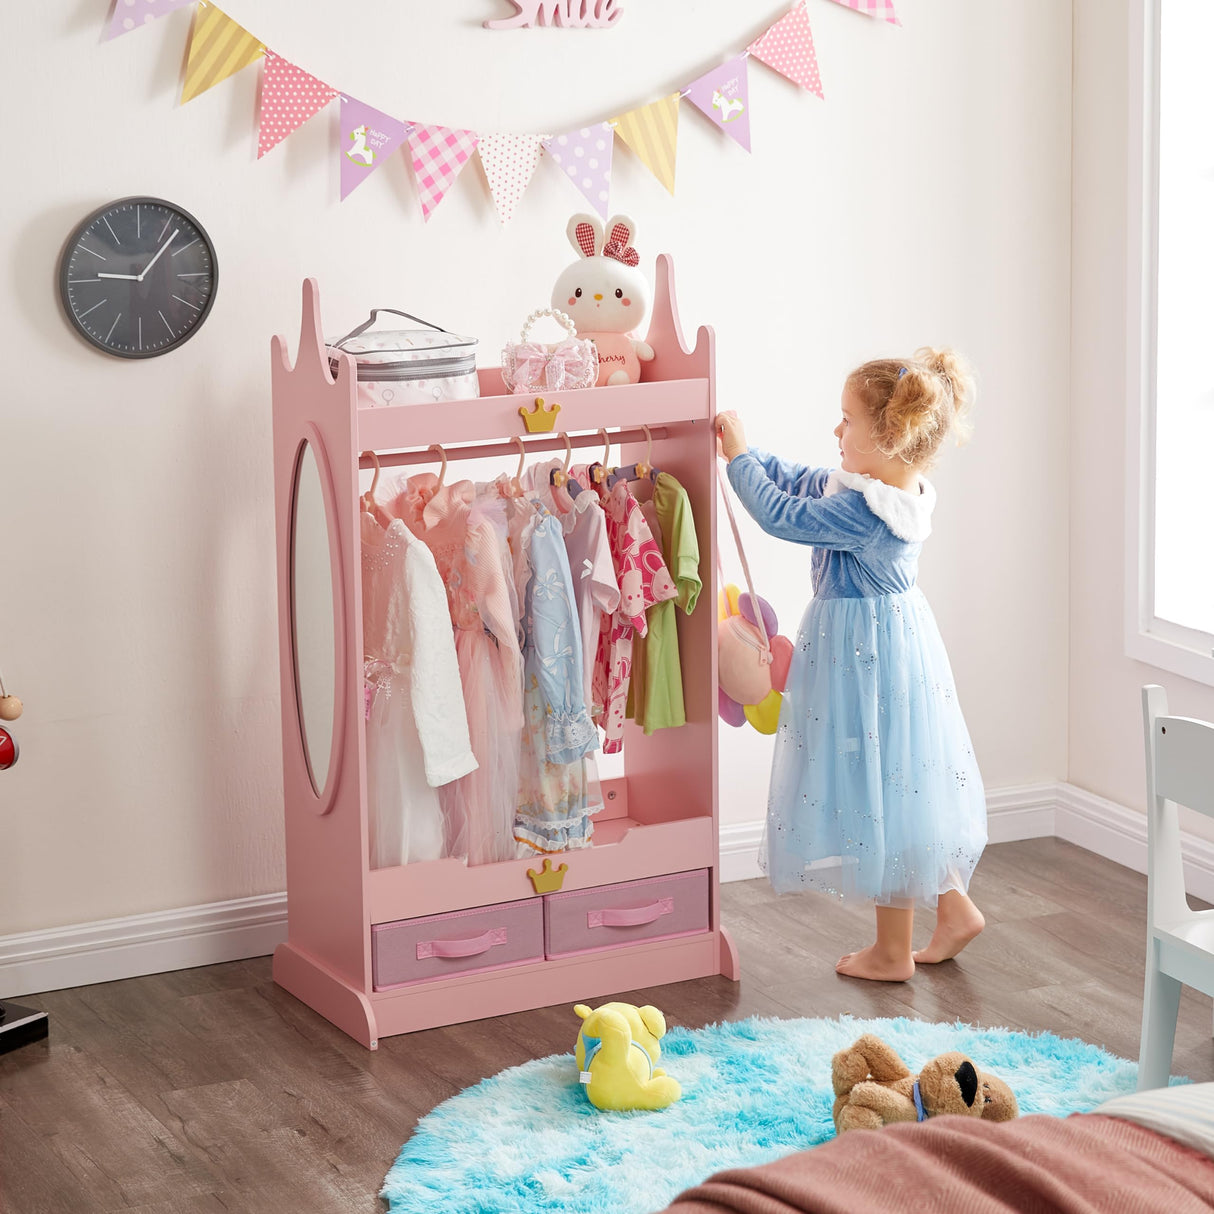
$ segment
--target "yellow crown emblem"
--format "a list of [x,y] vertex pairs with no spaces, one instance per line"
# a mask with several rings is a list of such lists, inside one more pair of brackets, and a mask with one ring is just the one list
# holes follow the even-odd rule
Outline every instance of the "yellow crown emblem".
[[530,868],[525,872],[532,882],[536,893],[549,893],[559,891],[563,883],[564,875],[568,869],[568,864],[562,862],[557,870],[553,870],[551,858],[544,858],[540,872]]
[[529,411],[526,407],[520,406],[518,411],[524,422],[526,429],[529,433],[537,433],[550,432],[554,430],[557,416],[561,408],[560,404],[554,401],[551,405],[546,405],[542,397],[537,397],[533,406]]

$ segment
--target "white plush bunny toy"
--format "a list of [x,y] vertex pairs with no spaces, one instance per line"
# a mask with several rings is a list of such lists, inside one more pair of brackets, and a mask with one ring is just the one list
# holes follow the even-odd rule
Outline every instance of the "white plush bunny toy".
[[636,229],[632,219],[618,214],[607,223],[606,236],[600,218],[586,212],[573,216],[567,226],[567,234],[580,259],[568,267],[557,280],[552,297],[552,306],[570,315],[580,336],[591,339],[596,346],[599,362],[597,385],[631,383],[640,380],[640,362],[654,359],[654,351],[646,342],[632,338],[631,333],[643,324],[650,304],[649,286],[639,267],[639,257],[632,243]]

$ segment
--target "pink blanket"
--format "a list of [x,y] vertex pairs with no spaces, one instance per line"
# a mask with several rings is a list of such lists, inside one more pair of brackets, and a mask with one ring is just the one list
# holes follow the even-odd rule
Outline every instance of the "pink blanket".
[[1210,1214],[1214,1209],[1214,1160],[1153,1131],[1123,1120],[1089,1113],[1062,1119],[1032,1115],[1002,1125],[948,1116],[923,1122],[892,1125],[878,1131],[856,1130],[822,1146],[757,1167],[722,1172],[677,1198],[664,1214],[980,1214]]

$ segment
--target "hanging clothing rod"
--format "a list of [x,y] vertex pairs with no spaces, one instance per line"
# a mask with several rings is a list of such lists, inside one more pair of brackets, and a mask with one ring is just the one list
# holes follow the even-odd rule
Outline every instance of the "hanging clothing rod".
[[[518,454],[519,450],[513,438],[507,441],[444,448],[449,460],[475,459]],[[378,455],[379,466],[386,467],[439,462],[434,448],[384,453]],[[542,452],[564,450],[566,440],[561,431],[542,438],[518,436],[524,444],[529,455]],[[637,427],[608,433],[612,446],[645,441],[647,436],[643,429]],[[570,434],[567,438],[573,447],[603,447],[603,436],[596,431],[583,434]],[[667,437],[668,432],[665,427],[650,428],[648,436],[657,441]],[[375,466],[372,457],[364,454],[359,461],[359,468],[371,468]]]

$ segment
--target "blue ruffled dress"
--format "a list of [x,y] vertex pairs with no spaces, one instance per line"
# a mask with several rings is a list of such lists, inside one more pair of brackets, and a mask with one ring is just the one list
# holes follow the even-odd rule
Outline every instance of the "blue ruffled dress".
[[811,568],[814,593],[799,627],[778,726],[761,863],[779,893],[810,886],[843,898],[896,906],[935,905],[939,894],[953,888],[965,892],[987,838],[984,790],[942,640],[926,598],[916,584],[918,557],[929,530],[935,492],[923,478],[917,495],[862,475],[793,465],[752,449],[730,461],[728,478],[748,511],[768,534],[812,547]]

